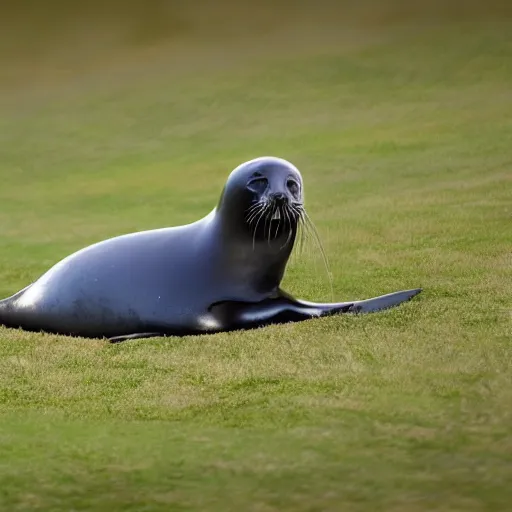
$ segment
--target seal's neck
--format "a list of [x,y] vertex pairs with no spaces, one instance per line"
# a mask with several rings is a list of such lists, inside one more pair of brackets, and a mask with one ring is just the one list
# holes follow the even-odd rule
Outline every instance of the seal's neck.
[[286,266],[294,244],[296,235],[295,229],[290,233],[283,234],[277,238],[265,239],[257,239],[240,214],[236,215],[227,215],[225,211],[214,210],[208,217],[217,242],[215,246],[217,250],[222,269],[242,280],[248,286],[261,293],[271,293],[277,289],[284,275]]

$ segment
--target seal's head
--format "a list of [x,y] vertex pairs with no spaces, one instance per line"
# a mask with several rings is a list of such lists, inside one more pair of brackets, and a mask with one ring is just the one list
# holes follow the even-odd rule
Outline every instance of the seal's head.
[[303,198],[303,184],[301,174],[295,166],[286,160],[274,157],[260,157],[242,164],[233,170],[226,183],[217,209],[228,221],[231,228],[251,236],[254,242],[266,240],[268,243],[284,237],[286,245],[294,240],[299,222],[304,213]]

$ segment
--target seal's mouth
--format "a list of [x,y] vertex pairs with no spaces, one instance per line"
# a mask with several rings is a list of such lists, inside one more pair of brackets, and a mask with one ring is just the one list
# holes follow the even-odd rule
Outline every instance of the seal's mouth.
[[259,201],[251,205],[246,212],[246,223],[253,237],[253,242],[265,240],[270,243],[274,240],[285,238],[285,245],[292,239],[292,235],[296,232],[299,223],[305,214],[305,211],[302,204],[298,202],[294,203],[279,201],[269,199],[264,201]]

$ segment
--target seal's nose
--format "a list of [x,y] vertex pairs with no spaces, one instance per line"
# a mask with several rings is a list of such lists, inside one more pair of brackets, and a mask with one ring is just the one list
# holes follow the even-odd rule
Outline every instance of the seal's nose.
[[275,192],[277,193],[273,193],[271,197],[277,204],[286,204],[288,200],[287,196],[284,193],[280,192]]

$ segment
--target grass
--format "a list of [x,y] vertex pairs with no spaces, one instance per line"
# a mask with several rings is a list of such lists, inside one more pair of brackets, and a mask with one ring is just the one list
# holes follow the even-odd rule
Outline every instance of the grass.
[[[422,296],[398,309],[370,316],[333,318],[213,336],[144,340],[119,344],[0,329],[0,506],[2,510],[162,510],[345,511],[508,510],[512,496],[512,374],[511,370],[512,186],[510,142],[512,138],[512,23],[504,20],[355,26],[348,30],[305,31],[298,46],[284,34],[277,45],[263,45],[256,36],[189,47],[172,40],[66,75],[39,76],[38,87],[11,82],[2,90],[0,126],[0,292],[4,297],[23,287],[68,253],[93,242],[125,232],[185,223],[205,215],[216,202],[227,173],[241,161],[263,154],[282,155],[298,165],[305,177],[307,206],[322,235],[330,261],[336,300],[364,298],[408,287],[424,286]],[[330,300],[330,289],[315,251],[290,263],[284,288],[307,300]]]

